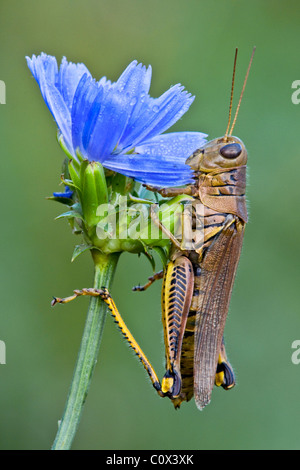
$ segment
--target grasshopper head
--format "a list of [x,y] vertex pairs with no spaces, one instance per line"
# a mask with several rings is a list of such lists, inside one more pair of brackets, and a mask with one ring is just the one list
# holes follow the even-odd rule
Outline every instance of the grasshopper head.
[[231,136],[217,138],[209,142],[200,149],[196,150],[185,162],[195,171],[203,171],[205,172],[218,169],[222,169],[227,170],[241,166],[246,165],[247,161],[247,152],[243,143],[239,138]]

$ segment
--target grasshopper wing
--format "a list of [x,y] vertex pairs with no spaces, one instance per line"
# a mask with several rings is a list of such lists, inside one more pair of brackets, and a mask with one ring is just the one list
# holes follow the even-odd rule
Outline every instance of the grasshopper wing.
[[201,265],[200,287],[198,309],[195,330],[194,373],[194,391],[196,404],[199,409],[203,409],[210,401],[216,373],[219,353],[222,345],[222,339],[234,280],[242,245],[244,230],[244,224],[238,217],[230,215],[234,218],[231,224],[226,224],[220,233],[216,237],[205,253]]

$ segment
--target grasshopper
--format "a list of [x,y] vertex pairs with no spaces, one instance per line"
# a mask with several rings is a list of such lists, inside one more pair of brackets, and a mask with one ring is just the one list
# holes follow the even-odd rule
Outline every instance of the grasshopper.
[[[107,305],[123,335],[137,355],[148,373],[154,387],[161,397],[168,396],[177,409],[183,401],[188,401],[194,396],[197,407],[202,410],[210,401],[214,384],[227,390],[232,388],[235,384],[234,372],[227,358],[223,336],[232,289],[241,251],[245,226],[247,222],[247,210],[245,197],[247,153],[245,146],[239,138],[232,135],[255,51],[254,47],[232,125],[231,118],[237,49],[235,54],[228,123],[225,135],[209,142],[192,154],[186,161],[195,173],[195,182],[183,188],[147,188],[168,198],[184,194],[193,199],[192,224],[195,228],[189,247],[181,242],[161,224],[152,210],[153,220],[170,239],[172,244],[169,261],[165,269],[151,277],[146,285],[133,289],[141,291],[149,287],[155,280],[163,278],[162,297],[162,317],[164,329],[166,364],[166,372],[161,383],[148,359],[128,329],[108,291],[104,289],[84,289],[74,291],[74,295],[63,299],[55,298],[52,304],[68,302],[81,295],[100,296]],[[201,233],[201,238],[197,238],[197,226]]]

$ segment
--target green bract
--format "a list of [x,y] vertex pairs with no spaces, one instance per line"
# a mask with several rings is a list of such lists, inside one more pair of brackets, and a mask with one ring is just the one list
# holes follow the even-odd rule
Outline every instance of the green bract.
[[[73,190],[72,199],[62,200],[63,204],[69,203],[69,209],[57,218],[67,218],[74,232],[83,235],[84,243],[76,246],[73,256],[73,259],[88,249],[96,249],[105,254],[121,252],[142,253],[152,258],[151,250],[158,250],[162,259],[166,258],[170,244],[168,236],[161,231],[157,223],[158,219],[163,226],[173,234],[177,232],[180,225],[185,200],[187,196],[179,196],[169,201],[165,200],[141,187],[131,179],[122,175],[105,170],[100,163],[81,159],[80,163],[74,160],[69,161],[62,179],[64,184]],[[140,197],[146,193],[147,199]]]

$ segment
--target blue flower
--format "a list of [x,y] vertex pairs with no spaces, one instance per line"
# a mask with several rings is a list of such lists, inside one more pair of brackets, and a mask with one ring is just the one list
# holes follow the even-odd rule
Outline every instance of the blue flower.
[[68,186],[65,186],[65,191],[63,192],[55,192],[54,191],[53,196],[57,198],[70,199],[72,198],[73,192]]
[[55,58],[44,53],[38,56],[26,57],[28,65],[41,90],[42,95],[58,126],[66,148],[71,157],[76,159],[78,154],[91,161],[98,161],[106,168],[123,174],[143,183],[158,186],[177,186],[193,182],[193,173],[189,166],[185,164],[186,159],[197,149],[205,143],[206,134],[195,132],[177,132],[162,134],[181,118],[189,108],[194,99],[179,83],[157,98],[150,97],[151,67],[147,68],[136,61],[131,62],[116,82],[112,83],[104,77],[97,82],[92,76],[84,64],[73,64],[63,58],[59,69]]

